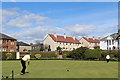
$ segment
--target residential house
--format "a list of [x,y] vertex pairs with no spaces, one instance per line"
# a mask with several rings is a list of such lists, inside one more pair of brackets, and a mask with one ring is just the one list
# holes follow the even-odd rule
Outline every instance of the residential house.
[[118,39],[117,37],[118,41],[118,48],[120,51],[120,29],[118,29]]
[[93,48],[99,46],[100,40],[94,38],[82,37],[80,40],[80,41],[84,48],[85,47],[86,47],[90,49],[95,49]]
[[17,42],[17,51],[20,52],[26,52],[30,50],[31,50],[32,46],[31,48],[31,45],[28,44],[23,42]]
[[34,44],[31,43],[32,49],[34,51],[43,51],[44,49],[43,48],[43,44],[38,43]]
[[53,34],[48,34],[45,38],[43,42],[44,47],[45,46],[49,46],[51,50],[52,51],[56,51],[57,49],[57,47],[61,47],[63,51],[64,50],[71,50],[81,47],[81,43],[74,37],[76,36],[71,37],[67,37],[65,33],[64,36],[56,35],[56,33]]
[[114,50],[118,49],[118,45],[119,45],[118,41],[119,35],[118,33],[114,33],[114,34],[109,35],[105,37],[100,40],[100,49],[107,50]]
[[0,33],[0,51],[5,52],[16,52],[16,46],[17,40],[16,39],[6,35],[2,33]]

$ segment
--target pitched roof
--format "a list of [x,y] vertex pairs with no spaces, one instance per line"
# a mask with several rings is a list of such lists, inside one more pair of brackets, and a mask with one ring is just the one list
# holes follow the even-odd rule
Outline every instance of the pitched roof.
[[16,39],[11,37],[4,34],[0,33],[0,39],[5,39],[16,40]]
[[[117,39],[119,35],[117,34],[119,33],[116,33],[109,35],[110,36],[114,39]],[[103,38],[102,37],[101,41],[106,40],[107,40],[107,37],[109,36],[107,36]]]
[[22,42],[17,42],[17,46],[31,46],[29,44]]
[[61,42],[72,43],[76,43],[81,44],[75,37],[75,41],[72,37],[68,37],[64,38],[64,36],[61,36],[57,35],[57,39],[54,35],[50,34],[48,35],[56,42]]
[[89,42],[96,43],[100,43],[100,40],[95,39],[91,38],[90,38],[82,37]]

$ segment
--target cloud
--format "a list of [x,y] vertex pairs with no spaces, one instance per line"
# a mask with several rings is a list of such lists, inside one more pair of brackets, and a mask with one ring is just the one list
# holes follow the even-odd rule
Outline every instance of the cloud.
[[[21,41],[24,41],[29,43],[34,42],[37,40],[43,41],[44,37],[46,34],[50,34],[50,33],[53,34],[54,32],[61,33],[64,32],[64,29],[61,28],[58,28],[58,27],[53,27],[53,26],[39,26],[40,27],[30,28],[26,30],[26,29],[22,31],[19,32],[15,32],[14,33],[12,32],[10,34],[13,36],[17,39]],[[28,41],[29,41],[29,42]]]
[[16,0],[10,0],[10,2],[16,2]]
[[15,8],[11,8],[9,9],[3,10],[3,16],[2,14],[3,20],[4,25],[2,26],[6,27],[10,26],[8,27],[22,28],[27,27],[38,26],[44,24],[44,21],[50,20],[46,17],[42,16],[32,13],[31,13],[27,11],[23,11],[19,9]]
[[[18,40],[19,41],[24,41],[30,43],[35,42],[37,40],[43,41],[45,35],[48,34],[53,34],[55,32],[60,35],[63,35],[65,32],[67,36],[71,36],[73,35],[77,37],[79,39],[84,36],[92,36],[90,37],[94,36],[98,37],[100,36],[102,37],[109,33],[111,33],[116,30],[116,29],[115,25],[112,24],[116,24],[115,21],[116,20],[110,21],[106,21],[101,24],[91,24],[93,23],[88,24],[84,23],[86,24],[76,24],[64,26],[65,27],[49,26],[52,24],[50,24],[52,21],[53,25],[57,22],[55,19],[50,19],[50,17],[42,16],[38,14],[33,13],[23,10],[18,9],[20,8],[7,8],[9,9],[4,9],[2,10],[3,16],[2,14],[3,22],[2,20],[3,24],[3,28],[4,26],[3,30],[5,34],[6,33],[12,36]],[[61,23],[58,19],[58,21],[59,23],[57,24]],[[50,25],[46,24],[49,22]],[[66,21],[68,20],[66,19],[65,19]],[[97,22],[100,23],[102,22]],[[72,21],[71,22],[72,24]],[[113,23],[110,23],[111,22]]]
[[113,32],[116,33],[118,28],[117,25],[113,25],[113,23],[109,23],[109,22],[113,22],[115,21],[111,21],[109,20],[107,24],[107,20],[105,23],[101,24],[79,24],[69,25],[64,27],[65,31],[70,35],[74,35],[75,36],[79,39],[84,36],[93,37],[94,36],[96,38],[102,37],[100,38],[104,37],[109,34],[112,34]]
[[42,21],[47,20],[47,17],[44,17],[33,14],[29,14],[27,15],[23,15],[19,17],[17,17],[17,18],[10,21],[6,24],[7,26],[14,27],[22,28],[27,27],[33,26],[35,24],[36,25],[40,25],[45,23]]
[[2,16],[1,15],[0,17],[2,17],[2,21],[4,23],[5,23],[10,20],[11,20],[20,15],[19,10],[18,8],[7,8],[9,9],[4,9],[0,10],[0,11],[2,14]]
[[69,32],[70,32],[71,35],[75,35],[78,36],[79,35],[80,36],[87,35],[91,32],[93,31],[94,25],[88,24],[74,24],[76,25],[71,25],[63,27]]

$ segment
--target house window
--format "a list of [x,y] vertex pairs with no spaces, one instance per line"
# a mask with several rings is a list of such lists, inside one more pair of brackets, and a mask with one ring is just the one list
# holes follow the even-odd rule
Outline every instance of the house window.
[[111,44],[111,40],[108,40],[109,44],[110,46]]
[[108,39],[107,41],[107,46],[108,44]]
[[117,47],[113,46],[113,50],[117,49],[115,48]]
[[11,41],[11,45],[14,45],[14,41]]
[[3,44],[6,44],[6,40],[3,40]]
[[3,51],[6,51],[6,48],[3,48]]
[[67,46],[67,43],[66,44]]
[[111,47],[109,47],[109,50],[111,50]]
[[95,43],[95,46],[97,46],[97,43]]
[[112,40],[112,45],[114,45],[114,40]]
[[13,52],[14,50],[14,48],[10,48],[10,52]]
[[2,51],[2,47],[0,47],[0,51]]

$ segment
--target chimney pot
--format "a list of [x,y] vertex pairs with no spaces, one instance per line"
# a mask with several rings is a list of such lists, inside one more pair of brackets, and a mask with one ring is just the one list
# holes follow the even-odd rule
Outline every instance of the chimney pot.
[[55,36],[57,39],[56,31],[54,34],[54,38]]
[[72,37],[75,41],[75,36],[73,36]]
[[66,34],[64,32],[64,37],[66,40]]

